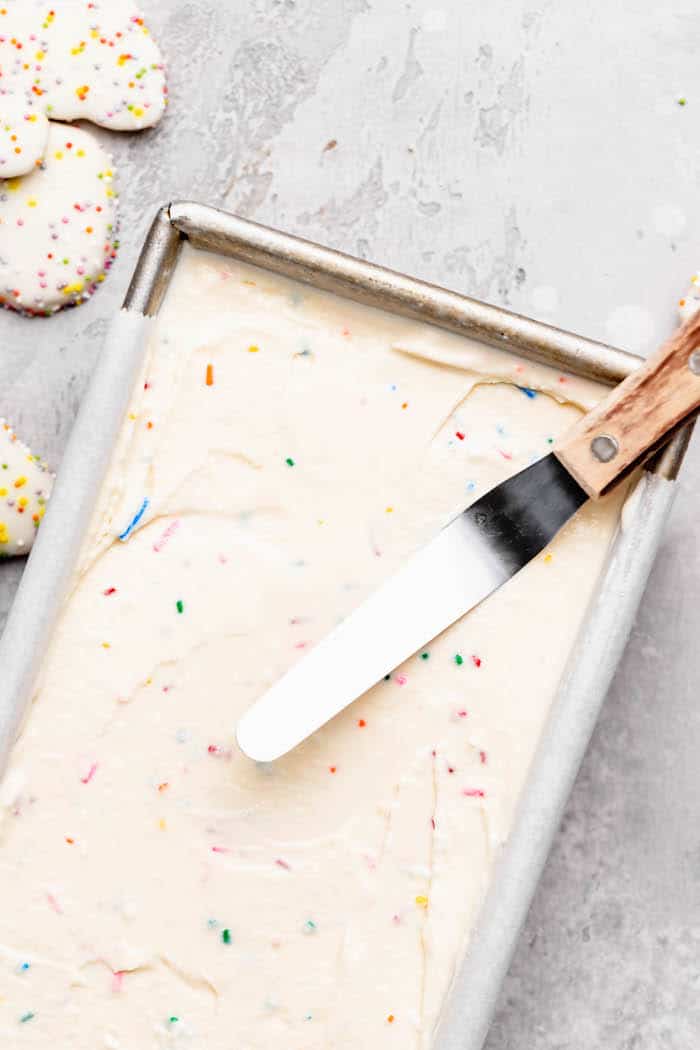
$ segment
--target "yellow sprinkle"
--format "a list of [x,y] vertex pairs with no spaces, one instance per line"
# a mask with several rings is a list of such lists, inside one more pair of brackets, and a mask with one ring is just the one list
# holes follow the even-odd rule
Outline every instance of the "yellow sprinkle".
[[19,506],[25,509],[29,501],[26,497],[21,497],[18,501]]
[[7,544],[9,541],[9,532],[6,524],[0,521],[0,544]]
[[32,208],[37,206],[37,202],[36,198],[29,198],[27,201],[27,206]]
[[19,476],[14,483],[14,487],[18,489],[23,487],[27,482],[26,476]]
[[56,151],[54,155],[57,160],[63,159],[63,152],[61,151]]
[[248,351],[251,353],[255,353],[259,352],[259,347],[256,345],[252,345],[248,347]]
[[165,831],[167,827],[166,820],[163,818],[161,818],[158,823],[159,829],[163,831]]
[[133,421],[137,419],[137,415],[132,412],[130,412],[128,418]]
[[104,643],[101,643],[103,648],[105,649],[109,649],[111,648],[111,644],[107,642],[102,642]]
[[545,563],[549,563],[553,560],[553,556],[551,553],[547,553],[544,557],[544,561]]
[[7,496],[8,492],[7,488],[1,486],[0,491],[0,497],[4,497]]
[[419,895],[415,897],[415,902],[419,907],[426,908],[428,907],[428,897],[424,895]]
[[41,61],[45,58],[45,54],[42,50],[38,50],[40,51],[37,51],[35,56],[37,61]]
[[390,506],[386,507],[386,513],[392,513],[394,509],[393,506]]
[[12,192],[16,192],[19,188],[22,182],[21,178],[16,178],[7,180],[4,184],[6,189]]
[[79,149],[77,152],[77,156],[79,157],[83,157],[85,156],[85,152],[83,149]]
[[78,293],[82,292],[84,288],[84,282],[75,282],[75,283],[67,285],[63,290],[65,294],[69,294]]
[[144,114],[144,110],[139,107],[135,107],[132,112],[137,118],[143,117]]

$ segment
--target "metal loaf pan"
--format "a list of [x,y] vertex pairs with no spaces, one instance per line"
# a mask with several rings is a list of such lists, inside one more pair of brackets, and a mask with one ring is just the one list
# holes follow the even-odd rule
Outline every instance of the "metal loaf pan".
[[[121,312],[115,320],[79,413],[47,514],[25,572],[0,647],[3,683],[0,687],[0,773],[37,687],[37,677],[56,617],[70,585],[81,546],[144,353],[152,317],[157,314],[185,238],[196,248],[228,255],[358,301],[453,331],[602,383],[617,384],[640,363],[635,356],[196,203],[177,202],[160,210],[148,235]],[[661,538],[690,430],[679,433],[643,474],[627,504],[608,564],[571,657],[536,755],[511,834],[498,861],[496,873],[444,1011],[434,1050],[481,1050],[507,968],[565,804],[629,631]]]

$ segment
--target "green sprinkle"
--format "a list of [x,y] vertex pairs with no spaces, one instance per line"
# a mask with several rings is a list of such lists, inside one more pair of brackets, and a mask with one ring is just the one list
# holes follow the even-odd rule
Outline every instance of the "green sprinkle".
[[304,933],[315,933],[317,930],[317,925],[312,919],[308,919],[304,924]]
[[547,439],[547,443],[551,445],[552,444],[554,443],[554,438],[552,437],[548,437]]
[[310,1021],[313,1019],[313,1015],[312,1014],[308,1014],[304,1016],[304,1021]]
[[20,1023],[24,1024],[30,1021],[35,1018],[35,1013],[31,1012],[26,1012],[20,1019]]
[[289,457],[285,460],[285,461],[288,466],[291,467],[295,466],[295,462],[293,458]]
[[176,607],[179,614],[182,614],[184,610],[184,604],[182,600],[178,600],[176,603]]
[[678,105],[682,107],[686,106],[687,105],[687,101],[686,97],[680,97],[678,100]]
[[168,1023],[171,1025],[177,1024],[179,1021],[179,1017],[178,1017],[174,1015],[168,1018]]
[[216,919],[212,918],[208,919],[207,924],[210,929],[214,929],[218,928],[219,923]]
[[458,653],[458,654],[455,655],[454,660],[456,664],[456,665],[460,666],[463,664],[464,660],[462,655]]
[[421,659],[424,660],[428,660],[429,658],[429,654],[428,652],[425,652],[421,653]]
[[222,931],[222,942],[227,945],[231,943],[232,939],[230,930],[227,928]]

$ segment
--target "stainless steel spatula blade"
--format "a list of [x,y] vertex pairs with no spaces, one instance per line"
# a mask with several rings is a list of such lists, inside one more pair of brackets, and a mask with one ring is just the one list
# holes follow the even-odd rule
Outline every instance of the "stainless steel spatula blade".
[[[273,761],[289,751],[504,583],[538,554],[587,499],[587,495],[552,453],[490,491],[466,509],[273,686],[239,721],[236,737],[242,751],[256,761]],[[343,674],[336,673],[341,662]]]
[[[495,488],[472,504],[264,695],[241,719],[236,734],[242,751],[253,759],[271,761],[293,748],[425,644],[513,576],[548,544],[588,497],[598,498],[659,446],[667,436],[700,410],[700,312],[695,314],[639,368],[557,441],[551,454]],[[335,673],[342,663],[342,677]]]

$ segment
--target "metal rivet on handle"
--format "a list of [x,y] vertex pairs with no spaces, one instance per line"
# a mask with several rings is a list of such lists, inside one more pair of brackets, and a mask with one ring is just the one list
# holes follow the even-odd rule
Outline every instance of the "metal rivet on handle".
[[696,375],[700,375],[700,350],[696,350],[691,353],[688,361],[688,365],[692,373]]
[[619,450],[619,445],[615,438],[604,434],[596,436],[592,441],[590,447],[593,455],[599,462],[606,463],[612,460],[617,454]]

